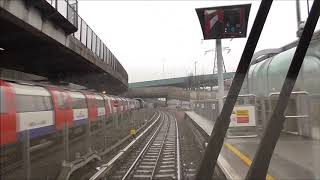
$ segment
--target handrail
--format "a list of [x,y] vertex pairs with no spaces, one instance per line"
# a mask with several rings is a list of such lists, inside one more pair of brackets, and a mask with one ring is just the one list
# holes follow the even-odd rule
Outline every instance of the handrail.
[[284,117],[287,118],[309,118],[309,115],[296,115],[290,116],[292,115],[288,115]]
[[[307,115],[286,115],[285,117],[286,119],[291,118],[309,118],[309,113],[308,111]],[[309,98],[310,94],[306,91],[294,91],[296,92],[291,92],[291,95],[306,95],[308,100],[309,100]],[[269,96],[269,107],[272,108],[271,98],[274,96],[279,96],[280,94],[280,92],[273,92],[275,93],[270,93]],[[270,111],[267,113],[271,113],[274,111]]]
[[[291,93],[292,94],[297,94],[308,95],[310,94],[306,91],[296,91]],[[269,97],[273,96],[280,95],[280,92],[274,92],[276,93],[271,93],[270,92]]]
[[[254,97],[255,99],[256,95],[254,94],[242,94],[238,95],[238,99],[240,97]],[[227,97],[228,96],[224,96],[223,99],[226,99]]]
[[[77,12],[77,1],[79,0],[72,0],[76,2],[76,3],[71,4],[70,5],[69,0],[46,0],[46,2],[47,2],[54,8],[64,17],[72,24],[76,27],[77,27],[78,22],[76,18],[75,18],[78,13]],[[76,6],[73,6],[74,5]]]
[[72,0],[76,2],[74,4],[70,4],[70,0],[45,0],[54,8],[64,17],[72,24],[79,29],[72,35],[89,49],[90,49],[97,58],[104,63],[110,66],[114,70],[120,73],[121,77],[128,81],[128,75],[126,71],[121,64],[114,55],[109,49],[96,34],[80,16],[79,16],[77,8],[77,0]]

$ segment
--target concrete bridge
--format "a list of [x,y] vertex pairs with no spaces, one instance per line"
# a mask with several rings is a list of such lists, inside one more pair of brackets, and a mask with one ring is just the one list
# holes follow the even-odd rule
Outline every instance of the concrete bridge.
[[0,0],[0,22],[1,26],[0,31],[0,57],[1,61],[0,68],[10,69],[42,76],[47,78],[53,82],[64,81],[77,84],[101,91],[106,91],[113,94],[118,94],[127,90],[128,86],[128,77],[127,73],[118,60],[102,41],[78,14],[77,5],[77,0]]
[[[190,90],[195,88],[204,87],[217,86],[218,81],[217,78],[217,74],[208,74],[204,75],[191,76],[172,78],[155,80],[138,82],[131,83],[129,84],[129,88],[133,88],[152,87],[166,87],[168,86],[173,87],[177,87],[186,89],[190,89]],[[235,72],[227,72],[225,73],[224,74],[224,80],[229,80],[233,78],[235,74]]]
[[190,93],[189,91],[185,91],[183,88],[171,87],[145,87],[143,88],[130,88],[126,93],[122,94],[127,97],[134,98],[168,98],[184,100],[189,100],[190,98]]

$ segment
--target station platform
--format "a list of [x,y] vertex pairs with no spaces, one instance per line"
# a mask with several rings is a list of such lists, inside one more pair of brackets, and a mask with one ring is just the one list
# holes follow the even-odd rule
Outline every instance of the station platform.
[[[320,179],[320,173],[319,169],[320,165],[320,141],[308,139],[297,135],[282,133],[277,144],[270,163],[267,179]],[[253,159],[261,137],[257,136],[258,137],[251,137],[225,138],[224,145],[218,159],[218,164],[225,173],[228,179],[244,179],[248,171]],[[189,111],[185,114],[204,132],[210,136],[214,123],[192,111]]]

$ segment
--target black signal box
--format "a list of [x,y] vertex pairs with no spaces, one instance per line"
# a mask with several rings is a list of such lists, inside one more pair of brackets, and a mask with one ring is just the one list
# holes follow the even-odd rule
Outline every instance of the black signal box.
[[238,38],[242,38],[246,37],[247,31],[248,20],[251,7],[251,4],[246,4],[242,5],[224,6],[216,7],[200,8],[196,9],[197,14],[202,28],[203,36],[205,40],[210,39],[215,39]]

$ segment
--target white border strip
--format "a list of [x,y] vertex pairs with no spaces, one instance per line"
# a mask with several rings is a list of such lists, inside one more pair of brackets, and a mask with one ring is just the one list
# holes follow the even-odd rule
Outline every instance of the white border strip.
[[218,165],[223,172],[227,179],[230,180],[234,180],[241,179],[240,177],[231,166],[221,154],[220,154],[218,158],[218,162],[217,160]]
[[177,179],[180,180],[181,178],[181,167],[179,166],[181,166],[180,162],[181,164],[180,157],[180,148],[179,137],[179,133],[177,121],[175,117],[174,116],[176,127],[176,140],[177,142],[176,146],[177,154]]

